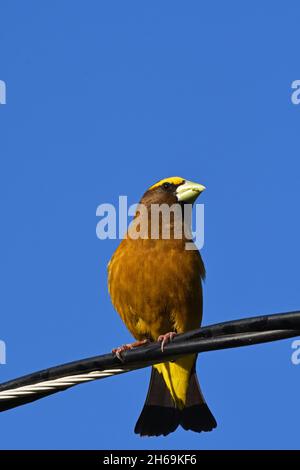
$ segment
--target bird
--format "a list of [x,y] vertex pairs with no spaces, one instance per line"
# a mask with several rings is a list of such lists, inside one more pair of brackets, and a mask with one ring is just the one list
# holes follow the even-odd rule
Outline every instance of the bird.
[[[203,185],[192,182],[181,177],[167,177],[153,184],[143,195],[137,207],[136,214],[127,232],[108,263],[108,289],[113,306],[136,341],[112,350],[122,361],[122,352],[137,347],[141,347],[149,342],[160,341],[162,350],[177,335],[200,327],[202,319],[203,300],[202,283],[205,277],[205,267],[199,251],[192,241],[190,220],[186,221],[183,215],[186,208],[193,205],[199,195],[206,189]],[[165,436],[176,430],[180,426],[184,429],[196,432],[211,431],[218,425],[207,404],[201,391],[196,373],[197,354],[190,354],[173,361],[157,364],[152,367],[150,383],[145,403],[134,430],[139,436]],[[169,208],[169,219],[161,215],[153,221],[153,207]],[[179,220],[182,237],[177,235]],[[186,243],[193,243],[192,249],[186,249]],[[164,232],[169,230],[169,236],[164,236]],[[151,236],[156,229],[156,237]]]

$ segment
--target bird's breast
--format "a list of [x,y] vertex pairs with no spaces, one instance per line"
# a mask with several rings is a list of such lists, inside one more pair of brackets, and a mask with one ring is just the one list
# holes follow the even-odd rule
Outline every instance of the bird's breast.
[[141,339],[147,336],[156,340],[158,335],[176,329],[182,331],[198,327],[201,321],[202,309],[202,295],[201,278],[204,268],[199,252],[192,250],[186,251],[181,240],[138,240],[124,239],[115,252],[108,266],[108,286],[113,304],[130,331],[136,338]]

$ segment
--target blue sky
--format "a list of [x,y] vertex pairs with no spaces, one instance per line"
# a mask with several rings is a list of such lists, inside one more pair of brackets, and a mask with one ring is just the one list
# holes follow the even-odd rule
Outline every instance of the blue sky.
[[[0,338],[7,344],[7,365],[0,365],[0,382],[41,368],[105,352],[131,338],[111,305],[106,286],[106,265],[118,242],[96,239],[96,207],[103,202],[116,203],[120,194],[127,194],[130,203],[136,202],[147,187],[163,177],[177,175],[205,184],[208,188],[201,200],[205,205],[205,245],[202,251],[208,274],[204,289],[204,324],[299,308],[299,135],[300,107],[291,103],[291,82],[299,78],[299,3],[267,2],[100,1],[1,1],[0,78],[7,84],[7,104],[0,106],[1,165],[0,180],[1,231],[0,296],[1,325]],[[203,354],[198,361],[198,372],[207,400],[217,419],[219,427],[211,433],[201,435],[180,430],[166,438],[140,439],[132,431],[143,404],[148,386],[149,369],[82,386],[0,415],[2,448],[222,449],[241,448],[299,448],[299,367],[291,364],[291,340],[264,345]]]

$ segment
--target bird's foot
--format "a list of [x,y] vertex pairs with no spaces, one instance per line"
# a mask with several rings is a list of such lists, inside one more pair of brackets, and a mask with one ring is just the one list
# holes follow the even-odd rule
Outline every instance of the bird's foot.
[[125,344],[117,348],[112,349],[112,353],[116,355],[116,356],[120,361],[124,362],[124,360],[122,356],[122,353],[125,351],[131,350],[134,348],[142,346],[148,343],[150,341],[147,339],[139,341],[127,344]]
[[161,342],[161,350],[163,353],[164,347],[164,345],[172,341],[173,339],[177,334],[176,332],[169,332],[167,333],[159,336],[157,341],[160,342]]

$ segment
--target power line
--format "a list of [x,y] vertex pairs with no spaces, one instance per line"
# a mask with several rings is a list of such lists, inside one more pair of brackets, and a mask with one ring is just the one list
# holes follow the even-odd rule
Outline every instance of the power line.
[[201,353],[216,350],[246,346],[300,336],[300,311],[260,316],[247,318],[215,324],[181,334],[176,336],[171,343],[166,344],[162,353],[160,343],[151,343],[141,347],[124,352],[122,362],[113,354],[100,355],[46,369],[0,384],[0,412],[28,403],[69,388],[79,384],[120,374],[147,367],[154,364],[173,360],[180,356],[192,353]]

